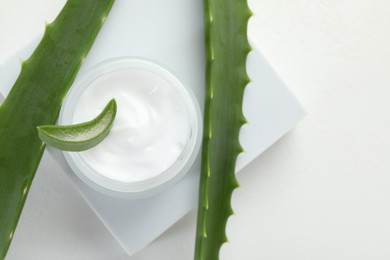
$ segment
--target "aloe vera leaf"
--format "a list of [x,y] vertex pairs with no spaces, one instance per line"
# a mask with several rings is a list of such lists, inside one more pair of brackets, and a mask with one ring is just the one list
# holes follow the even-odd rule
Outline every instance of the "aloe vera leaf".
[[45,144],[64,151],[85,151],[95,146],[104,140],[104,139],[109,133],[116,115],[117,107],[115,99],[112,99],[98,116],[87,122],[73,125],[61,126],[51,125],[37,126],[39,137]]
[[80,66],[87,54],[98,32],[110,10],[114,0],[68,0],[63,9],[54,22],[46,26],[46,30],[43,38],[37,48],[28,60],[23,62],[21,72],[12,89],[0,108],[0,252],[1,260],[5,257],[20,215],[33,178],[43,153],[45,146],[39,138],[36,127],[40,125],[55,124],[63,98],[71,85]]
[[202,154],[202,162],[200,183],[195,256],[195,260],[214,260],[219,259],[219,252],[222,245],[227,239],[225,231],[227,219],[233,213],[230,201],[233,190],[238,186],[235,176],[235,169],[236,159],[242,148],[239,142],[239,132],[241,127],[246,121],[242,112],[242,105],[244,89],[250,80],[246,72],[246,57],[251,49],[247,37],[247,24],[250,17],[252,15],[245,0],[205,0],[204,5],[206,40],[206,89],[204,135]]

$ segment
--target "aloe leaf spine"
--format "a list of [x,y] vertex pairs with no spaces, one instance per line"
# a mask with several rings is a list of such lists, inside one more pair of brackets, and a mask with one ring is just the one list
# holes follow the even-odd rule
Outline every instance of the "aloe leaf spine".
[[47,25],[44,35],[40,43],[30,58],[22,63],[22,70],[11,91],[0,107],[0,255],[1,259],[5,258],[34,175],[41,159],[45,146],[38,137],[37,126],[55,124],[62,101],[73,81],[97,34],[110,10],[114,0],[68,0],[63,9],[53,23]]
[[204,0],[204,7],[206,52],[206,91],[203,146],[198,208],[198,214],[195,249],[195,260],[219,260],[219,252],[222,245],[227,240],[225,231],[227,220],[233,213],[230,202],[233,190],[238,187],[235,172],[236,159],[242,148],[239,142],[239,132],[241,127],[246,121],[242,111],[242,106],[244,90],[250,80],[246,72],[246,58],[251,49],[247,36],[247,26],[251,13],[245,0]]

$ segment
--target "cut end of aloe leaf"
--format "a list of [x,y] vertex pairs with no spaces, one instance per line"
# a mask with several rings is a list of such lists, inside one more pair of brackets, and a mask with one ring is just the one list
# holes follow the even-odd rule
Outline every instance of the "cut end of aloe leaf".
[[39,136],[42,141],[48,145],[60,150],[67,151],[85,151],[97,145],[104,140],[104,139],[109,133],[116,115],[117,107],[115,99],[112,99],[98,116],[90,121],[78,124],[65,126],[46,125],[37,127]]

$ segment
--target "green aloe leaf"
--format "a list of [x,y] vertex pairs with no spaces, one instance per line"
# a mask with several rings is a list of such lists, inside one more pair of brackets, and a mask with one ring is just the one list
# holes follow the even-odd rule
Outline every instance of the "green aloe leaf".
[[12,89],[0,108],[0,258],[4,259],[11,241],[28,192],[45,147],[39,138],[36,127],[40,125],[50,125],[56,122],[63,98],[71,85],[80,66],[86,56],[112,5],[115,0],[68,0],[62,11],[53,23],[47,25],[44,36],[37,48],[28,60],[23,62],[21,72]]
[[64,126],[46,125],[37,127],[40,139],[46,144],[58,149],[65,151],[82,151],[90,149],[100,143],[109,133],[116,115],[117,107],[115,99],[112,99],[98,116],[90,121],[83,123],[72,125]]
[[202,155],[202,163],[199,196],[198,217],[195,251],[195,260],[219,260],[219,252],[223,243],[227,241],[225,230],[228,217],[233,213],[230,202],[233,190],[238,186],[235,176],[236,159],[242,148],[239,143],[239,132],[241,127],[246,121],[242,112],[242,103],[244,90],[249,81],[246,71],[246,57],[251,49],[247,37],[247,24],[250,17],[252,15],[245,0],[205,0],[206,50],[207,61],[206,76],[206,90],[204,136]]

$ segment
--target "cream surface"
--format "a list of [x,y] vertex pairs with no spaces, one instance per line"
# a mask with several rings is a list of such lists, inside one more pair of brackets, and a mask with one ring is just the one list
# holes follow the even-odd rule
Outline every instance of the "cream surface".
[[188,112],[179,92],[175,88],[172,83],[160,75],[151,71],[134,68],[124,68],[100,75],[91,82],[81,95],[76,105],[73,118],[73,123],[86,122],[99,114],[110,99],[115,98],[118,106],[116,118],[110,133],[104,141],[92,149],[80,153],[81,158],[102,176],[116,181],[128,183],[142,181],[149,179],[160,174],[169,168],[179,157],[189,137],[190,127]]

